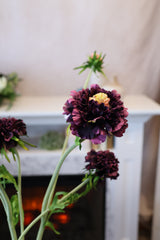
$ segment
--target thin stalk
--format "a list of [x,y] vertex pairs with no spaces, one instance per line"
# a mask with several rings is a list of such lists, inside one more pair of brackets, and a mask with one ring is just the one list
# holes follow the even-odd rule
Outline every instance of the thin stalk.
[[[69,129],[66,136],[64,143],[60,160],[51,179],[46,192],[44,198],[42,205],[42,212],[46,210],[49,206],[52,200],[56,185],[60,169],[65,159],[71,151],[75,148],[76,148],[77,144],[75,144],[72,146],[65,152],[67,146],[70,133],[70,129]],[[41,222],[37,237],[37,240],[41,240],[42,238],[45,226],[45,222],[47,218],[47,216],[45,216],[41,218]],[[88,75],[84,85],[84,89],[86,89],[88,86],[93,70],[91,69]]]
[[[26,235],[27,232],[32,228],[34,224],[38,222],[41,218],[42,217],[47,214],[50,210],[51,209],[47,209],[43,212],[32,221],[30,225],[27,226],[27,227],[18,239],[18,240],[22,240],[23,236]],[[80,190],[83,187],[89,182],[89,179],[87,179],[84,181],[76,187],[66,195],[57,202],[60,203],[61,203],[66,200],[73,194]]]
[[[20,226],[21,234],[23,233],[24,229],[24,214],[22,200],[22,191],[21,176],[21,163],[19,155],[16,149],[15,148],[15,153],[17,157],[18,171],[18,189],[17,193],[18,197],[18,201],[20,214]],[[24,239],[23,237],[22,239]]]
[[[68,144],[68,142],[70,134],[70,124],[67,128],[66,133],[66,135],[63,145],[61,156],[62,157],[65,151]],[[54,192],[56,185],[58,177],[58,174],[57,177],[55,180],[55,182],[51,191],[48,201],[47,207],[49,207],[51,201],[53,197]]]
[[18,239],[18,240],[22,240],[23,238],[27,233],[33,226],[34,224],[38,222],[41,218],[42,217],[47,214],[47,213],[51,210],[47,209],[46,210],[36,217],[25,229]]
[[58,199],[58,203],[61,203],[69,198],[70,196],[78,191],[83,187],[89,182],[89,179],[87,179],[81,183],[77,186],[71,191],[59,200]]
[[13,217],[12,210],[11,206],[10,201],[2,185],[0,183],[0,197],[2,201],[2,203],[4,207],[6,213],[8,225],[11,236],[11,239],[13,240],[17,240],[17,236],[14,224],[13,223]]
[[[57,165],[53,175],[52,176],[52,177],[49,184],[44,197],[42,205],[42,212],[46,210],[48,205],[49,205],[52,198],[51,193],[54,194],[54,192],[56,184],[58,178],[59,172],[64,161],[70,152],[77,147],[77,144],[74,144],[66,150],[66,151],[61,157],[58,164]],[[43,216],[41,219],[41,222],[37,237],[37,240],[41,240],[42,238],[45,226],[45,222],[47,218],[47,216]]]
[[70,134],[70,124],[67,128],[66,133],[66,135],[63,145],[61,156],[63,155],[65,151],[68,144],[68,142]]
[[84,87],[82,88],[86,89],[87,88],[91,77],[93,72],[92,68],[91,68],[86,80],[84,84]]

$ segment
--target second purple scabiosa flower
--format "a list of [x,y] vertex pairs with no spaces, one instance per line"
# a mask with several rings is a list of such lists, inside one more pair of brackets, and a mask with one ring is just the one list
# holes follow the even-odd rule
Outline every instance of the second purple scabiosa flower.
[[27,135],[26,126],[26,124],[22,121],[24,120],[13,118],[1,118],[0,121],[0,153],[5,156],[5,157],[10,163],[10,160],[7,154],[8,154],[8,151],[13,153],[13,158],[16,153],[17,155],[17,151],[16,149],[17,145],[18,145],[24,149],[27,150],[29,149],[26,146],[26,144],[30,146],[35,147],[35,146],[21,139],[21,137]]
[[27,134],[26,130],[26,126],[22,120],[21,119],[9,118],[4,118],[0,119],[0,151],[3,148],[7,149],[5,150],[10,150],[12,148],[17,146],[18,142],[19,141],[15,141],[14,138],[19,139],[21,135],[22,136]]
[[109,151],[110,150],[104,151],[100,151],[96,152],[95,150],[90,150],[92,151],[88,152],[86,158],[85,156],[86,163],[87,161],[86,169],[90,171],[94,171],[95,175],[99,176],[101,180],[104,180],[106,178],[115,179],[119,176],[118,169],[118,165],[119,161],[118,160],[115,156],[114,153]]
[[120,96],[115,90],[111,91],[107,91],[104,89],[99,87],[99,85],[92,85],[90,89],[83,89],[79,91],[72,91],[71,94],[72,98],[68,99],[65,104],[63,108],[64,110],[64,114],[68,115],[67,122],[71,123],[71,130],[72,134],[77,136],[83,139],[90,139],[94,144],[98,144],[105,141],[107,135],[111,135],[112,134],[116,136],[121,137],[125,131],[128,126],[126,117],[128,116],[127,110],[124,106],[122,101],[120,100]]

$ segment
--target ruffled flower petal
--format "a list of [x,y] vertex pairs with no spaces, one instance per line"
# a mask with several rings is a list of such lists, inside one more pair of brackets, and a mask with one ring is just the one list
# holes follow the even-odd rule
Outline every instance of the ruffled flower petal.
[[4,118],[0,119],[0,151],[3,147],[4,148],[8,150],[12,148],[17,146],[17,142],[12,139],[14,137],[18,138],[19,140],[20,136],[22,136],[27,134],[26,130],[26,126],[21,119],[9,118]]
[[83,139],[90,139],[93,143],[98,144],[105,141],[107,135],[113,134],[114,135],[120,137],[122,136],[128,126],[126,118],[128,115],[127,109],[124,107],[123,103],[120,99],[120,94],[117,93],[116,90],[110,91],[106,91],[105,89],[101,88],[97,84],[93,84],[90,89],[83,89],[79,91],[72,91],[71,94],[72,97],[67,100],[63,108],[64,112],[63,114],[67,115],[67,122],[71,123],[71,128],[72,134],[77,136]]
[[90,150],[92,151],[88,152],[86,158],[85,156],[86,163],[87,161],[86,169],[89,170],[94,170],[96,175],[100,177],[103,181],[106,178],[115,179],[119,176],[118,169],[118,165],[119,161],[118,160],[115,156],[114,153],[109,151],[110,150],[104,151],[100,151],[96,152],[95,150]]

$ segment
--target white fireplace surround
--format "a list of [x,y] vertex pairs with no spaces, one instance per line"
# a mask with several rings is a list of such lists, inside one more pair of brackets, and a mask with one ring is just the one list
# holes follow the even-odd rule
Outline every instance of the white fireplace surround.
[[[129,126],[126,132],[122,138],[115,138],[114,148],[110,150],[114,151],[120,162],[120,176],[117,181],[111,180],[107,180],[106,198],[105,221],[106,226],[105,231],[105,240],[137,240],[138,234],[138,225],[139,203],[140,194],[141,176],[142,157],[143,149],[143,143],[144,123],[150,119],[153,115],[160,115],[160,106],[154,101],[143,95],[130,95],[125,97],[124,98],[125,107],[128,107],[129,115],[128,120]],[[23,119],[29,128],[30,129],[28,135],[30,136],[34,135],[34,129],[39,126],[39,134],[46,126],[55,128],[59,127],[63,127],[66,125],[64,117],[62,114],[63,110],[62,108],[67,98],[63,96],[55,97],[28,97],[23,96],[18,98],[11,109],[7,111],[6,106],[0,107],[1,117],[14,117]],[[51,175],[53,172],[60,155],[60,151],[47,151],[38,149],[26,152],[22,151],[20,153],[22,164],[22,175],[27,176],[32,175],[36,176],[41,175]],[[84,166],[84,157],[91,147],[87,140],[81,151],[75,150],[66,160],[61,170],[60,174],[82,174]],[[17,175],[16,164],[14,161],[12,165],[1,159],[1,163],[5,164],[12,174]]]

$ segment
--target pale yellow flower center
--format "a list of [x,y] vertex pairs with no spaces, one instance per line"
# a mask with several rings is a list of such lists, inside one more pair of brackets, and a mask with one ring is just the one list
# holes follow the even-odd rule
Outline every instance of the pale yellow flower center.
[[108,95],[104,93],[98,93],[94,95],[92,96],[94,97],[90,97],[89,99],[90,100],[88,101],[93,100],[97,102],[98,102],[98,104],[104,103],[105,106],[109,107],[110,98],[108,98]]

